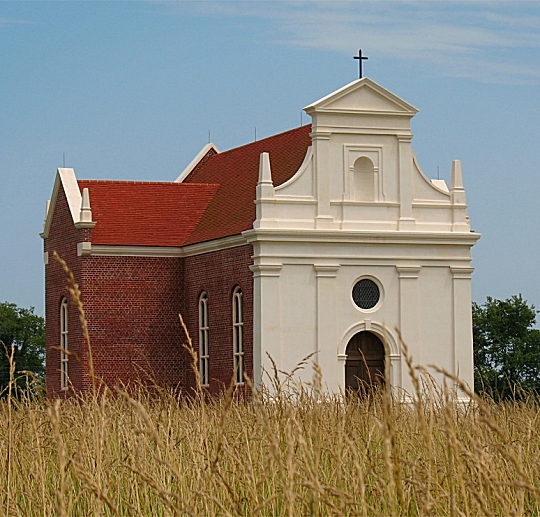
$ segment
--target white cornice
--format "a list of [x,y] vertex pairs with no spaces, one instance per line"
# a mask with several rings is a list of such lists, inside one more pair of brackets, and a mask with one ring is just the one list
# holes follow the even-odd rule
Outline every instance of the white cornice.
[[454,267],[456,266],[450,267],[450,269],[454,280],[457,279],[461,279],[470,280],[471,276],[474,271],[474,268],[468,267]]
[[258,199],[254,201],[255,204],[259,204],[263,203],[270,204],[296,204],[313,205],[317,204],[317,199],[312,196],[305,196],[287,195],[279,194],[279,197],[262,199]]
[[347,108],[348,109],[332,108],[321,108],[317,109],[317,113],[321,113],[342,114],[346,115],[357,114],[379,116],[406,117],[410,119],[414,112],[404,112],[382,111],[367,110]]
[[246,240],[241,234],[186,246],[184,247],[148,246],[124,246],[93,244],[89,242],[78,243],[78,256],[129,256],[152,257],[187,257],[236,247],[247,244]]
[[408,135],[410,130],[402,127],[392,126],[362,127],[360,128],[356,126],[344,124],[340,125],[324,123],[319,125],[318,127],[331,132],[334,134],[359,135],[377,135],[400,136]]
[[316,274],[316,278],[335,278],[340,267],[340,264],[313,264]]
[[421,270],[422,266],[420,265],[397,265],[396,268],[400,279],[417,279]]
[[79,256],[130,256],[153,257],[183,257],[184,253],[182,247],[164,247],[142,246],[128,246],[100,245],[92,244],[88,242],[78,244],[78,252]]
[[396,208],[400,207],[400,203],[396,202],[381,202],[379,201],[375,202],[365,201],[347,200],[343,201],[339,200],[331,201],[330,200],[330,204],[334,206],[358,206],[391,207]]
[[180,183],[184,181],[184,180],[192,171],[209,151],[213,149],[218,155],[219,153],[218,149],[213,143],[209,143],[205,145],[182,172],[175,181],[176,183]]
[[419,199],[421,200],[416,200],[412,202],[412,208],[439,208],[443,207],[448,209],[452,207],[450,200],[423,200]]
[[282,269],[282,264],[277,264],[258,264],[250,265],[249,268],[253,273],[254,278],[265,277],[279,277]]
[[369,243],[386,244],[409,244],[428,245],[433,244],[471,246],[482,236],[475,232],[414,232],[392,231],[357,231],[343,230],[339,231],[312,229],[281,229],[277,230],[271,229],[252,229],[242,233],[248,243],[261,242],[313,242],[365,244]]
[[243,234],[240,234],[231,236],[190,245],[183,247],[184,256],[190,256],[222,250],[240,246],[247,244],[247,242]]
[[351,253],[344,253],[342,248],[336,253],[316,254],[312,253],[308,255],[299,253],[289,252],[279,254],[269,254],[262,257],[254,257],[258,262],[268,260],[275,260],[279,258],[283,265],[295,265],[312,266],[316,260],[334,261],[339,262],[340,267],[352,267],[365,266],[369,267],[380,266],[395,268],[397,262],[404,264],[408,262],[420,263],[422,266],[429,265],[429,267],[448,268],[450,263],[457,267],[470,267],[471,258],[468,256],[457,257],[453,254],[444,255],[440,254],[435,257],[429,254],[417,254],[413,255],[405,253],[401,255],[393,253],[391,258],[384,259],[377,256],[375,257],[362,253],[361,247],[351,247]]

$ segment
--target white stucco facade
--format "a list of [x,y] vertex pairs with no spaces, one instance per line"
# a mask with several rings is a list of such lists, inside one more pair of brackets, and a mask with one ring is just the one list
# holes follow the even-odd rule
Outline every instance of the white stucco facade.
[[[261,383],[261,370],[272,371],[270,355],[280,370],[290,371],[309,354],[322,368],[324,382],[329,390],[338,391],[345,388],[346,346],[356,333],[367,330],[379,336],[384,343],[391,384],[410,392],[411,387],[400,349],[398,328],[416,363],[439,365],[473,385],[472,323],[471,318],[471,248],[480,236],[470,229],[460,161],[453,161],[451,188],[442,181],[429,181],[421,171],[411,147],[410,119],[418,112],[415,108],[367,78],[363,78],[304,108],[312,118],[312,144],[299,171],[285,184],[273,186],[269,155],[262,153],[257,191],[257,218],[252,229],[242,234],[254,247],[254,382]],[[363,311],[352,299],[352,288],[362,278],[372,279],[379,286],[380,298],[375,307]],[[306,367],[295,375],[301,380],[312,380],[312,370]]]

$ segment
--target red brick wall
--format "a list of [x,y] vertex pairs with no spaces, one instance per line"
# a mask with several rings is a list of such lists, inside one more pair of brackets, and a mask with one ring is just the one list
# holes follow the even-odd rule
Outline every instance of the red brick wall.
[[77,257],[77,242],[91,241],[91,230],[77,230],[74,226],[64,191],[60,188],[53,216],[50,233],[45,242],[45,249],[49,254],[49,262],[45,269],[46,297],[46,379],[48,396],[63,396],[67,393],[60,388],[60,351],[56,349],[60,343],[60,303],[65,295],[68,299],[68,334],[69,350],[75,354],[69,357],[69,378],[75,390],[88,389],[92,384],[88,374],[87,345],[83,338],[78,312],[68,294],[66,277],[60,265],[53,257],[54,250],[66,261],[80,287],[90,335],[95,374],[110,387],[139,378],[165,386],[184,386],[186,353],[181,346],[184,340],[178,317],[183,310],[183,260],[176,258],[121,257]]
[[110,386],[128,383],[136,378],[162,386],[183,387],[185,382],[186,352],[181,345],[185,342],[178,315],[184,311],[183,292],[183,260],[178,258],[85,256],[82,274],[84,290],[84,300],[92,346],[95,373]]
[[55,349],[60,344],[60,306],[63,295],[69,299],[69,350],[75,354],[69,358],[69,376],[75,390],[87,389],[92,385],[88,373],[87,352],[77,311],[67,293],[65,273],[53,258],[54,250],[67,262],[80,286],[90,335],[95,375],[111,387],[122,383],[126,384],[137,378],[163,386],[181,387],[189,392],[196,383],[191,368],[191,360],[182,345],[187,341],[179,324],[178,313],[184,317],[195,347],[198,352],[198,298],[203,290],[207,292],[209,301],[210,393],[217,393],[229,384],[233,371],[232,314],[232,292],[237,285],[242,289],[244,305],[244,360],[246,373],[252,378],[253,353],[253,278],[248,266],[252,264],[252,247],[248,245],[185,258],[77,256],[77,242],[91,241],[91,230],[75,230],[65,195],[62,188],[59,193],[48,238],[45,242],[45,251],[49,251],[49,262],[46,268],[46,316],[47,356],[46,376],[48,397],[66,395],[60,388],[60,351]]
[[75,389],[81,389],[85,381],[83,373],[86,369],[86,347],[82,347],[82,332],[77,310],[71,302],[67,289],[66,276],[60,265],[53,257],[54,250],[66,261],[74,274],[76,280],[80,285],[81,279],[81,262],[77,255],[77,243],[89,239],[89,230],[77,230],[74,226],[64,190],[60,187],[55,207],[49,236],[44,243],[44,250],[49,254],[49,260],[45,268],[45,304],[46,326],[46,374],[47,392],[49,396],[56,396],[66,394],[60,390],[60,351],[54,348],[60,347],[60,310],[61,302],[64,295],[68,300],[68,345],[70,352],[75,353],[69,360],[69,377]]
[[[229,385],[234,371],[232,317],[232,295],[236,286],[240,286],[243,292],[244,314],[244,362],[247,375],[253,378],[253,278],[249,266],[254,263],[252,259],[253,251],[251,244],[242,246],[185,258],[185,277],[186,311],[188,326],[195,350],[199,352],[198,311],[199,295],[204,291],[208,294],[209,346],[209,364],[210,384],[208,391],[213,394],[219,393],[223,388]],[[189,380],[192,386],[194,382],[193,375],[189,372]]]

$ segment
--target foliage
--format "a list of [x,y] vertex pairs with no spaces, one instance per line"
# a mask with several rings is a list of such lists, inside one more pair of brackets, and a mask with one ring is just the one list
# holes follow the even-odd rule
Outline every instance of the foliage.
[[529,306],[521,296],[514,296],[505,300],[499,300],[488,297],[483,305],[473,304],[473,330],[475,373],[475,391],[480,392],[487,392],[496,399],[522,396],[523,392],[533,390],[540,394],[540,330],[534,328],[537,312],[534,305]]
[[45,371],[44,363],[45,357],[45,325],[44,318],[34,314],[34,306],[29,309],[19,307],[12,303],[5,302],[0,304],[0,390],[4,390],[10,381],[10,366],[9,357],[13,350],[13,360],[15,367],[15,378],[18,385],[24,389],[27,380],[22,372],[29,372],[41,380]]

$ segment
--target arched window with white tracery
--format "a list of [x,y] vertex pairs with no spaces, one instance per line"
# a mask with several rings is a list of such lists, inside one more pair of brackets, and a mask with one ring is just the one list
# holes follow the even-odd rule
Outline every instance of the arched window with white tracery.
[[240,286],[234,289],[232,301],[233,309],[233,350],[234,360],[235,382],[237,384],[242,384],[244,381],[244,330],[243,307],[243,295]]
[[60,385],[62,390],[67,390],[69,385],[68,366],[69,357],[68,338],[68,303],[66,298],[63,298],[61,303],[60,312]]
[[209,335],[208,312],[208,297],[205,291],[200,295],[199,302],[199,369],[201,385],[205,386],[209,386]]

